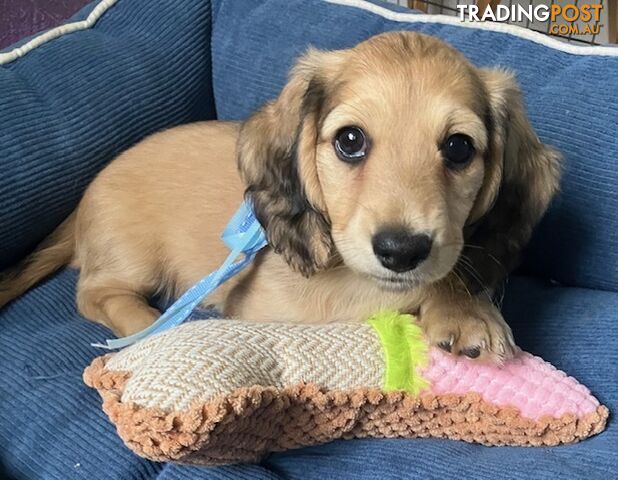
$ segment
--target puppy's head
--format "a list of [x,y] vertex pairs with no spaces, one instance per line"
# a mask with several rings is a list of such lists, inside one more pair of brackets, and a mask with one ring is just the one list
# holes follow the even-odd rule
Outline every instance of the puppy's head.
[[407,31],[376,36],[346,51],[309,51],[297,64],[280,96],[249,118],[241,130],[238,150],[240,171],[257,216],[266,231],[271,246],[285,257],[291,267],[307,275],[343,262],[350,269],[370,277],[387,288],[404,288],[441,279],[453,269],[469,236],[480,237],[479,243],[489,242],[504,248],[500,255],[509,255],[528,240],[532,226],[539,220],[558,184],[557,155],[540,143],[527,121],[515,81],[505,72],[475,69],[461,54],[437,39]]

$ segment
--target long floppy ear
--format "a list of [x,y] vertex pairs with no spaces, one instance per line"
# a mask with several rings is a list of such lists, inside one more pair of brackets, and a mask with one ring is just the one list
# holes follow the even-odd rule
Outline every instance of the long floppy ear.
[[288,82],[277,99],[265,105],[247,120],[242,127],[238,142],[238,162],[241,177],[246,186],[246,195],[252,202],[257,217],[264,228],[270,245],[275,251],[283,256],[291,268],[307,276],[327,267],[333,258],[334,247],[330,232],[330,225],[316,171],[315,158],[319,124],[329,98],[329,87],[334,83],[339,57],[338,53],[309,50],[298,62],[291,72]]
[[521,251],[530,239],[534,226],[539,222],[559,186],[561,157],[555,149],[541,143],[531,126],[526,115],[518,85],[511,74],[498,70],[480,69],[479,73],[487,91],[489,101],[488,124],[490,132],[490,146],[486,162],[485,182],[479,193],[465,229],[466,246],[463,253],[473,268],[464,266],[460,270],[466,277],[466,282],[470,291],[493,290],[519,262]]

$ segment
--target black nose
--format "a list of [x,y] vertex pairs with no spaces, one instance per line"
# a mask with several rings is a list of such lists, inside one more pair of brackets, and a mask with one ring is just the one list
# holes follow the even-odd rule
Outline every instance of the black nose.
[[432,244],[432,240],[428,235],[422,234],[416,234],[401,228],[390,228],[381,231],[374,235],[372,241],[373,249],[375,254],[385,268],[400,273],[414,269],[418,264],[427,258],[430,252]]

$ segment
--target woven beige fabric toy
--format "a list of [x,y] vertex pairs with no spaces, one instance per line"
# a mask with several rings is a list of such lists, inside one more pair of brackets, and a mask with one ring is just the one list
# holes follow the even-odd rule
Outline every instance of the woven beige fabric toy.
[[442,437],[491,445],[554,445],[579,441],[604,429],[608,413],[582,384],[540,359],[522,351],[501,367],[484,365],[428,347],[412,317],[385,312],[370,319],[367,324],[292,325],[251,323],[230,320],[191,322],[147,339],[122,351],[95,359],[83,374],[86,383],[100,391],[104,409],[127,445],[138,454],[154,460],[209,464],[255,461],[270,452],[311,445],[341,438],[376,437]]

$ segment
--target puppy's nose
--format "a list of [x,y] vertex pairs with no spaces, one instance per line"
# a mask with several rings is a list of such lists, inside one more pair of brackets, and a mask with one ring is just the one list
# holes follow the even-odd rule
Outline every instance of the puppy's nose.
[[400,273],[412,270],[421,262],[427,258],[431,250],[432,240],[428,235],[422,234],[415,234],[403,228],[389,228],[378,232],[373,236],[372,241],[373,249],[376,256],[384,267],[395,272]]

